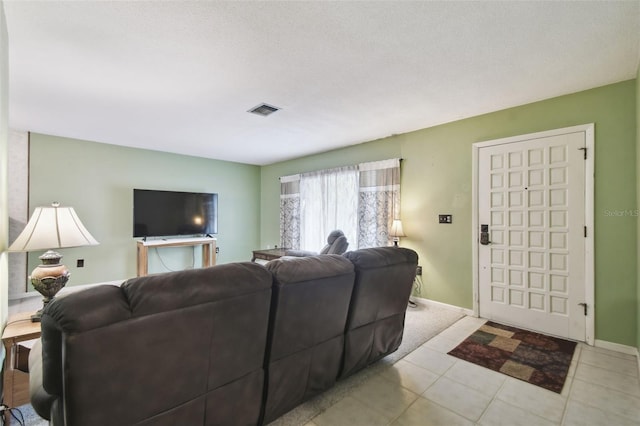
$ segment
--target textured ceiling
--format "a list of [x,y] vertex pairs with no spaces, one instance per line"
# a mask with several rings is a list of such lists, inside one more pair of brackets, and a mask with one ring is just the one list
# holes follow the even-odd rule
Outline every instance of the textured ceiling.
[[[11,128],[114,144],[262,165],[358,143],[634,78],[637,72],[640,48],[640,2],[454,2],[354,1],[335,2],[105,1],[4,1],[9,36],[10,120]],[[263,102],[283,109],[266,118],[246,111]]]

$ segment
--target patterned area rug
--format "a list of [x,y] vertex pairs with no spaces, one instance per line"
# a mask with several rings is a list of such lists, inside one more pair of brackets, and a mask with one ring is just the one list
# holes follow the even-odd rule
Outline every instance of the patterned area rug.
[[548,336],[492,322],[487,322],[448,354],[464,360],[502,373],[558,393],[561,393],[570,365],[576,343],[558,338]]

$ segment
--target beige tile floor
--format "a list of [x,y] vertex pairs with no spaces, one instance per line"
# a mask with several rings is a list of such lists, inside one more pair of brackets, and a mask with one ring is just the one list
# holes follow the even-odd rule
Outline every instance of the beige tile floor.
[[481,325],[485,320],[469,317],[465,317],[396,363],[357,387],[341,400],[314,418],[306,426],[444,425],[522,426],[549,425],[604,425],[609,426],[640,425],[640,383],[636,357],[578,343],[563,392],[558,394],[447,355],[447,353]]

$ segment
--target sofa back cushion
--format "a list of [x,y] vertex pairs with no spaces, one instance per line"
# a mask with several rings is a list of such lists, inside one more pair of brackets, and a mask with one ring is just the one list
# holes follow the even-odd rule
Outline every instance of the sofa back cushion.
[[50,393],[64,394],[66,425],[112,425],[115,420],[119,424],[175,424],[176,418],[194,425],[205,424],[205,419],[212,424],[253,424],[259,421],[264,375],[262,367],[266,342],[271,294],[272,276],[263,266],[250,263],[239,263],[130,279],[120,287],[106,286],[70,294],[51,303],[43,316],[43,338],[44,388]]
[[343,351],[345,326],[354,280],[354,272],[352,263],[340,255],[321,255],[312,257],[294,258],[282,258],[269,262],[266,266],[274,275],[273,300],[269,340],[266,359],[267,367],[267,397],[265,407],[264,423],[270,422],[299,404],[333,385],[339,372]]
[[380,247],[357,250],[345,253],[344,257],[348,259],[354,264],[356,276],[345,336],[345,351],[344,364],[339,377],[348,376],[396,350],[402,341],[405,314],[416,272],[418,257],[415,251],[398,247]]

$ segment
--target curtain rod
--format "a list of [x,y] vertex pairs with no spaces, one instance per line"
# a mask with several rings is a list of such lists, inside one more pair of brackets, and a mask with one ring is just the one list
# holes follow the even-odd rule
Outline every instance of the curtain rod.
[[[334,170],[349,167],[356,167],[360,164],[372,163],[377,161],[371,161],[369,162],[361,163],[353,165],[347,165],[339,166],[327,169],[320,169],[306,172],[298,173],[290,175],[282,176],[278,177],[278,179],[281,183],[283,178],[297,177],[303,174],[309,173],[313,173],[321,171],[330,170]],[[400,162],[404,161],[404,159],[400,157],[398,160]],[[379,161],[387,161],[385,160],[376,160]],[[392,160],[393,158],[389,159],[386,160]]]

